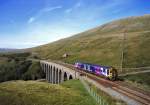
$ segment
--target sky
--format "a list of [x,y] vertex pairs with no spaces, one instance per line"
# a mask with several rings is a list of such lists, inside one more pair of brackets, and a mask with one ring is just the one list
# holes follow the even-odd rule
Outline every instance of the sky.
[[103,24],[114,20],[131,16],[140,16],[146,14],[150,14],[150,0],[0,0],[0,48],[18,48],[18,49],[34,47],[40,45],[41,45],[55,41],[64,38],[68,37],[87,30],[101,25]]

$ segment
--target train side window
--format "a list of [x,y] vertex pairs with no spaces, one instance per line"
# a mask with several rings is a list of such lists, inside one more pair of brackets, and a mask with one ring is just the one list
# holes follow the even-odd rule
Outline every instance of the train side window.
[[90,68],[91,72],[93,68],[91,65]]
[[107,69],[107,75],[109,75],[109,69]]
[[103,69],[103,72],[105,72],[105,69]]
[[94,73],[95,69],[93,66],[92,67],[91,65],[91,69]]
[[81,68],[84,68],[84,65],[82,63]]
[[86,70],[88,70],[88,65],[86,65]]

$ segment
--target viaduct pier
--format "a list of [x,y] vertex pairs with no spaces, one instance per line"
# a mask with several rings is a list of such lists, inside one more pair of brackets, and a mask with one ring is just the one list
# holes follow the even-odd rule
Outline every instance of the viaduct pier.
[[55,63],[53,62],[49,62],[41,60],[40,63],[42,69],[46,75],[46,79],[49,83],[56,84],[62,83],[64,81],[72,79],[75,79],[79,77],[79,74],[75,71],[71,69]]

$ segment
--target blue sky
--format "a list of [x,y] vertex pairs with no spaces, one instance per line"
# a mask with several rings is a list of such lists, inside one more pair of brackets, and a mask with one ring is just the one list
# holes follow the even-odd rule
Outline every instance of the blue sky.
[[113,20],[130,16],[137,16],[146,14],[150,14],[150,0],[0,0],[0,48],[27,48],[36,46],[44,44],[63,38],[76,34],[95,27]]

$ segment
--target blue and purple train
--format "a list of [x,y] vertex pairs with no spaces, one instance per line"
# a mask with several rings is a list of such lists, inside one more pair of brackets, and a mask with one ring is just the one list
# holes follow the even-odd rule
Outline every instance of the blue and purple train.
[[74,66],[79,69],[81,69],[85,71],[87,71],[91,73],[93,73],[97,75],[103,76],[109,79],[110,80],[116,80],[118,75],[117,74],[117,70],[114,68],[110,66],[103,66],[97,65],[86,63],[76,62]]

